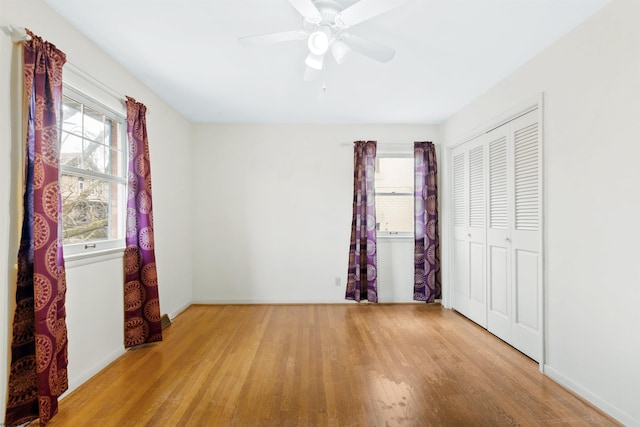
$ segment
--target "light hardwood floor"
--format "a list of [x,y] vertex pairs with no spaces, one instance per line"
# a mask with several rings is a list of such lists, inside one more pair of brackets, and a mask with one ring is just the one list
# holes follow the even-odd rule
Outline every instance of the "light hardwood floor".
[[614,421],[539,373],[536,363],[455,312],[433,305],[336,304],[332,305],[231,305],[191,306],[166,329],[164,342],[130,351],[61,401],[59,412],[49,426],[393,426],[618,425]]

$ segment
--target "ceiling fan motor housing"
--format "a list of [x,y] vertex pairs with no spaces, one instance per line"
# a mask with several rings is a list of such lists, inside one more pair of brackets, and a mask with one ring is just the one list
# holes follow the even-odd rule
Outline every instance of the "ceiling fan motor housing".
[[320,16],[315,19],[304,18],[305,24],[311,24],[312,28],[319,26],[328,26],[333,29],[336,25],[335,21],[335,17],[340,11],[342,7],[338,1],[332,0],[315,0],[314,4],[318,10]]
[[305,30],[310,34],[308,40],[309,51],[315,55],[323,55],[338,37],[340,30],[336,25],[335,18],[341,9],[340,2],[333,0],[315,0],[314,4],[318,10],[319,16],[315,19],[304,18],[303,23]]

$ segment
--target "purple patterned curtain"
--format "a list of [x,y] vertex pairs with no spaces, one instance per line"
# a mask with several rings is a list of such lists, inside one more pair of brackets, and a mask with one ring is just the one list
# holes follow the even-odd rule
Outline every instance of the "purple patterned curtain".
[[18,257],[16,308],[13,322],[8,397],[4,426],[18,425],[39,418],[39,425],[45,425],[58,410],[58,397],[68,388],[67,367],[67,331],[65,317],[66,280],[59,225],[61,221],[61,200],[58,177],[60,139],[57,125],[61,117],[62,71],[67,56],[52,44],[27,31],[32,40],[24,42],[24,88],[28,111],[24,185],[24,213]]
[[437,191],[437,165],[435,147],[432,142],[415,142],[414,147],[415,175],[414,205],[415,209],[415,237],[414,300],[430,303],[437,299],[441,299],[440,250]]
[[377,266],[376,233],[375,198],[374,182],[376,149],[376,141],[355,141],[354,146],[354,188],[352,224],[349,257],[349,265],[346,292],[346,299],[358,301],[365,299],[371,302],[377,302]]
[[162,333],[157,274],[155,260],[150,161],[146,123],[146,107],[127,96],[127,131],[129,147],[128,186],[128,194],[126,228],[127,232],[124,264],[125,274],[124,294],[125,312],[125,348],[162,340]]

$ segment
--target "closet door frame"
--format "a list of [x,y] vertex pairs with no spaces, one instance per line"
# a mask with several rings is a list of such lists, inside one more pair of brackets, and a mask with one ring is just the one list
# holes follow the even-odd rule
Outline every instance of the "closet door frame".
[[[538,357],[539,370],[543,373],[546,359],[546,321],[545,317],[546,309],[546,293],[547,273],[545,263],[546,248],[545,243],[546,228],[545,223],[546,202],[544,161],[545,157],[544,148],[544,97],[543,92],[497,115],[492,119],[448,145],[446,152],[446,163],[447,171],[453,171],[453,158],[452,153],[454,149],[495,129],[532,111],[537,110],[537,115],[539,158],[539,170],[540,176],[538,188],[540,196],[539,222],[541,229],[539,236],[540,255],[538,265],[540,281],[538,296],[540,302],[538,312],[540,323],[540,349]],[[452,301],[453,284],[451,280],[453,269],[451,264],[453,236],[454,229],[452,220],[448,220],[447,232],[444,239],[447,243],[447,259],[445,263],[447,275],[443,277],[446,287],[447,301]],[[453,197],[448,197],[447,210],[453,214]],[[452,187],[451,178],[447,172],[447,189]]]

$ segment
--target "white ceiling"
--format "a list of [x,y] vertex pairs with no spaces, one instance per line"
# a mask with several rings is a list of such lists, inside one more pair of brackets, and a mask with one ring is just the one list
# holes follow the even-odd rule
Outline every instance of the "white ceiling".
[[[610,0],[410,0],[401,7],[353,27],[350,32],[396,49],[396,56],[390,63],[381,64],[359,55],[352,55],[346,63],[338,65],[331,59],[325,62],[324,78],[311,82],[303,82],[307,48],[305,40],[258,47],[240,47],[236,41],[239,36],[301,29],[302,19],[286,0],[44,0],[188,119],[197,122],[358,123],[438,123],[453,114],[605,5]],[[355,0],[342,0],[343,5],[351,4]]]

